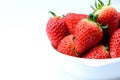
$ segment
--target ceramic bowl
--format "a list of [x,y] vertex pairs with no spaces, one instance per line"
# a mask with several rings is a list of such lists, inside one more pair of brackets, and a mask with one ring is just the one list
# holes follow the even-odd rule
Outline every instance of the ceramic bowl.
[[49,49],[50,49],[50,53],[52,57],[54,60],[54,62],[57,66],[58,68],[58,66],[63,69],[63,73],[66,72],[70,74],[71,76],[75,78],[75,80],[78,80],[82,78],[84,80],[120,80],[120,58],[106,59],[91,59],[79,58],[66,55],[59,52],[54,49],[53,49],[52,45]]
[[[106,59],[87,59],[74,57],[70,56],[60,53],[53,48],[52,46],[48,45],[49,53],[51,55],[53,60],[55,64],[61,68],[63,68],[63,73],[64,71],[68,73],[72,76],[74,76],[75,80],[81,80],[79,79],[83,78],[83,80],[120,80],[120,58]],[[112,0],[112,6],[114,6],[119,12],[120,10],[119,3],[120,1],[116,0]],[[91,3],[95,0],[91,1],[93,0],[89,1],[85,3],[82,4],[87,4],[89,2]],[[84,7],[86,5],[80,5]],[[82,3],[82,0],[80,0],[81,2],[79,3]]]

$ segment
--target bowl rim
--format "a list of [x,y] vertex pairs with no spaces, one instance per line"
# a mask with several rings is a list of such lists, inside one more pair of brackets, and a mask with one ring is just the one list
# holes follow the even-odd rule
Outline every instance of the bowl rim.
[[67,59],[74,62],[74,61],[85,65],[95,67],[102,66],[110,64],[117,62],[120,62],[120,58],[115,58],[101,59],[93,59],[83,58],[71,56],[64,54],[59,52],[51,46],[52,50],[52,51],[57,58],[58,58],[59,55],[59,58],[64,59],[62,58]]

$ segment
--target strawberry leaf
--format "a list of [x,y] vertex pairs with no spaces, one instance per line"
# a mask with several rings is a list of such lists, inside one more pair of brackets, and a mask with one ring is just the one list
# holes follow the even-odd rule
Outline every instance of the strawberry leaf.
[[48,12],[51,13],[55,18],[57,16],[54,12],[50,11]]
[[93,10],[97,10],[91,5],[90,5]]
[[98,0],[102,7],[103,5],[104,7],[104,3],[100,0]]
[[95,7],[97,10],[98,5],[97,7],[97,3],[96,0],[95,1]]
[[96,22],[97,18],[98,18],[98,14],[94,15],[93,13],[90,13],[88,17],[88,20],[95,22]]
[[99,15],[97,14],[93,17],[93,20],[95,23]]
[[92,20],[94,15],[91,13],[90,12],[88,19],[91,20]]
[[62,15],[62,17],[65,17],[65,15]]
[[[95,0],[95,8],[92,6],[91,7],[94,11],[94,13],[98,10],[102,8],[102,7],[106,5],[100,0],[96,0],[98,1]],[[108,0],[108,2],[107,6],[109,6],[111,4],[111,0]]]
[[100,3],[98,3],[98,9],[102,9],[100,8],[102,7]]
[[108,7],[111,3],[111,0],[108,0],[108,5],[107,3]]
[[107,29],[108,27],[108,25],[104,25],[106,26],[101,26],[102,29]]

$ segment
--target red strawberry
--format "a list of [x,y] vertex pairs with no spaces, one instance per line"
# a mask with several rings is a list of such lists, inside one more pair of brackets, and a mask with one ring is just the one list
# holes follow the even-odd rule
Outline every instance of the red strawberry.
[[109,57],[109,53],[105,47],[106,46],[99,44],[101,45],[97,45],[97,46],[93,48],[82,56],[82,58],[96,59],[105,59]]
[[86,18],[89,16],[85,14],[69,13],[67,15],[66,13],[65,20],[65,21],[69,30],[71,34],[74,34],[74,31],[77,24],[81,19]]
[[69,35],[62,39],[60,44],[58,46],[57,51],[62,52],[60,53],[66,54],[72,56],[77,56],[75,49],[74,40],[74,35],[70,34],[72,35]]
[[99,15],[97,21],[98,22],[103,25],[108,25],[108,27],[109,28],[105,29],[105,33],[109,36],[111,36],[114,31],[118,28],[118,21],[119,21],[118,17],[118,13],[116,9],[114,7],[110,6],[111,0],[109,0],[108,4],[106,6],[101,0],[97,0],[99,1],[98,5],[95,1],[95,5],[96,9],[94,7],[95,12],[94,10],[94,14],[98,14]]
[[110,54],[111,58],[113,58],[120,57],[120,29],[117,29],[112,35],[110,41]]
[[75,31],[75,49],[79,55],[88,49],[94,46],[100,42],[103,36],[103,32],[98,23],[95,22],[95,20],[96,20],[98,15],[94,16],[92,14],[88,16],[90,17],[87,19],[80,20],[80,21],[77,25]]
[[58,17],[54,14],[56,13],[50,12],[51,13],[52,13],[54,17],[49,19],[46,26],[46,31],[49,39],[54,47],[54,48],[58,48],[57,47],[62,39],[69,34],[69,32],[63,18],[62,17]]

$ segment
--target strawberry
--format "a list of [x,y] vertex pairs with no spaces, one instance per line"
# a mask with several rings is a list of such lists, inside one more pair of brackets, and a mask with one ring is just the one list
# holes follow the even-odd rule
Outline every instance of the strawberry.
[[96,46],[82,56],[82,58],[96,59],[105,59],[109,57],[109,53],[104,45],[100,44]]
[[110,41],[110,54],[111,58],[113,58],[120,57],[120,29],[117,29],[112,35]]
[[75,49],[74,40],[74,35],[70,34],[72,35],[69,35],[62,39],[60,44],[58,46],[57,51],[58,51],[64,54],[71,56],[77,56]]
[[60,17],[57,17],[56,14],[50,11],[50,12],[54,17],[49,19],[47,23],[46,28],[47,35],[50,41],[54,48],[58,48],[57,47],[62,39],[69,34],[69,32],[66,25],[64,21],[64,18]]
[[88,49],[98,44],[101,40],[103,36],[103,31],[98,23],[95,22],[98,16],[99,15],[93,16],[93,14],[90,14],[88,19],[83,19],[79,21],[76,27],[75,32],[75,50],[77,51],[78,55],[79,55]]
[[75,26],[76,28],[77,23],[84,18],[87,18],[89,16],[85,14],[83,14],[71,13],[67,13],[65,17],[65,21],[69,30],[70,33],[73,34],[74,34]]
[[116,9],[110,5],[111,1],[112,0],[109,0],[108,4],[106,6],[101,0],[97,0],[99,1],[98,5],[95,1],[95,6],[96,8],[91,7],[94,9],[94,13],[95,15],[98,14],[99,15],[97,21],[98,22],[103,25],[107,25],[108,27],[109,28],[105,29],[105,34],[109,36],[111,36],[114,31],[118,28],[118,24],[119,20],[118,17],[118,13]]

